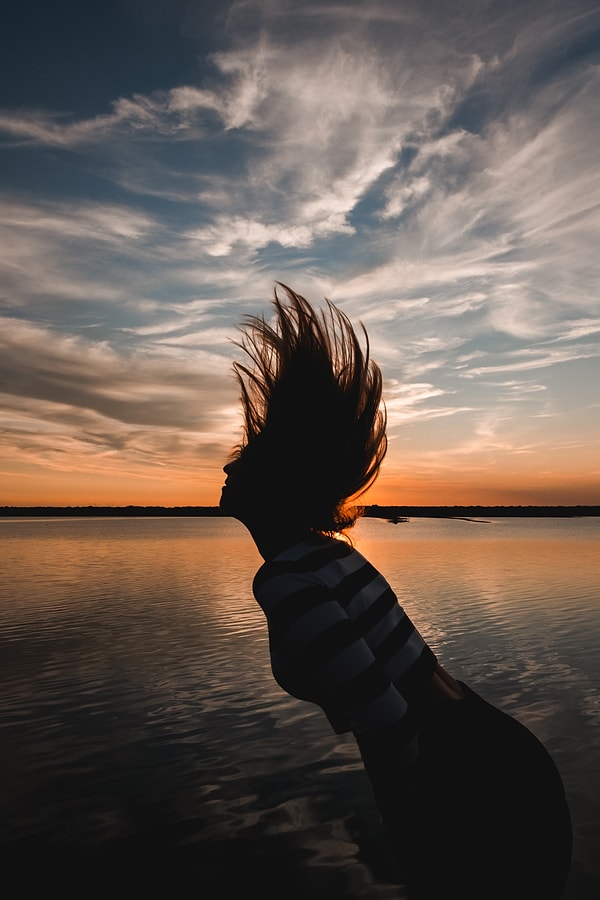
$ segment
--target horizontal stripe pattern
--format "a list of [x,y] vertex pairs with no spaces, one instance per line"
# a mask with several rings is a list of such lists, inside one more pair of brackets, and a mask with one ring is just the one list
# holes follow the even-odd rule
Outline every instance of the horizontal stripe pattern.
[[416,704],[426,690],[436,663],[435,657],[403,610],[385,579],[360,553],[341,541],[328,541],[298,544],[263,565],[256,574],[253,586],[255,596],[267,618],[273,674],[281,687],[292,695],[321,705],[336,732],[351,731],[358,735],[392,727],[403,733],[406,746],[412,745],[414,729],[410,704]]

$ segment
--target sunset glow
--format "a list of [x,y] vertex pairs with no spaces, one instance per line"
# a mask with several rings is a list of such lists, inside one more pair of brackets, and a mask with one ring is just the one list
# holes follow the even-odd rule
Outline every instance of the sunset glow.
[[364,500],[385,505],[600,505],[600,178],[600,8],[589,0],[480,4],[384,0],[367,4],[280,0],[119,4],[116,10],[92,0],[74,18],[72,4],[41,4],[38,18],[15,4],[2,31],[0,95],[0,505],[218,505],[226,455],[241,436],[236,385],[231,373],[237,325],[245,314],[267,314],[275,281],[283,281],[318,305],[327,297],[368,330],[372,354],[383,370],[390,447],[380,478]]

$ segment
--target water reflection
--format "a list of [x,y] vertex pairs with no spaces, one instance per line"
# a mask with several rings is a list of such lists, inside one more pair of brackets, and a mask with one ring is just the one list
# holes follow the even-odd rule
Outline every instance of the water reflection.
[[[45,852],[50,861],[101,852],[116,865],[156,857],[155,876],[177,863],[226,896],[224,887],[255,885],[278,896],[399,898],[400,888],[383,846],[369,791],[352,741],[332,735],[318,712],[285,696],[271,678],[263,616],[251,596],[251,581],[260,559],[241,525],[228,519],[1,520],[0,672],[3,684],[0,755],[3,818],[0,837],[9,856]],[[597,849],[600,834],[599,651],[599,520],[497,520],[488,524],[418,520],[395,526],[381,520],[363,520],[356,529],[355,542],[387,576],[419,627],[450,670],[523,719],[550,747],[565,779],[575,813],[576,862],[569,900],[598,897],[600,877]],[[279,873],[272,866],[275,858],[286,864]]]

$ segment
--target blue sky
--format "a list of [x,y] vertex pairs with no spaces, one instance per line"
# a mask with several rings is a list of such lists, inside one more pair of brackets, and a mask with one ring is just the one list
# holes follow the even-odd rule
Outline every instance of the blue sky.
[[318,304],[326,296],[367,327],[384,379],[391,445],[383,472],[369,500],[394,503],[600,503],[600,261],[600,4],[588,2],[293,2],[199,2],[192,0],[7,3],[0,32],[0,504],[217,504],[223,459],[240,436],[236,386],[230,372],[236,324],[245,313],[266,313],[275,281],[282,280]]

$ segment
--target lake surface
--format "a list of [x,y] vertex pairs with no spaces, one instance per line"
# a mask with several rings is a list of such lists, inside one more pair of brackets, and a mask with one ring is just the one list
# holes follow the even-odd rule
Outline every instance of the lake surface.
[[[252,597],[251,580],[261,561],[244,527],[227,518],[0,519],[0,847],[4,874],[12,868],[21,882],[89,897],[94,889],[168,889],[170,897],[234,898],[258,890],[264,898],[401,898],[405,896],[385,848],[368,785],[352,738],[333,735],[322,713],[283,694],[271,676],[264,618]],[[570,803],[574,829],[573,867],[565,900],[597,900],[600,895],[600,517],[574,518],[499,518],[486,522],[417,518],[396,525],[377,519],[362,519],[352,533],[355,544],[386,576],[416,625],[450,672],[523,721],[546,744],[561,771]]]

